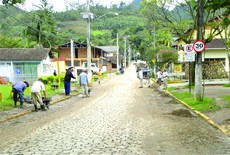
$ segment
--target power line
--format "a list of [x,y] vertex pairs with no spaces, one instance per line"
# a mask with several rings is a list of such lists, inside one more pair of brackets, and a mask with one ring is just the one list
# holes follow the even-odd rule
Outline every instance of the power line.
[[[20,20],[15,17],[11,15],[1,8],[0,7],[0,11],[4,13],[10,17],[17,21],[23,25],[27,27],[31,30],[36,33],[41,31],[38,30],[39,29],[34,28],[27,24],[26,24]],[[41,36],[45,38],[48,42],[49,45],[49,41],[47,40],[49,40],[47,36],[43,33],[41,32]],[[59,39],[65,39],[63,38],[58,37],[60,36],[55,36]],[[29,15],[28,15],[28,16],[32,17]],[[41,19],[40,21],[42,21]]]
[[[19,11],[32,19],[33,19],[33,15],[32,17],[29,13],[26,12],[28,11],[23,11],[22,9],[18,9],[18,8],[14,6],[10,6],[14,8],[18,11]],[[58,39],[62,40],[63,39],[67,39],[63,37],[64,38],[62,38],[58,36],[55,36],[59,38]],[[38,21],[43,22],[45,21],[40,19],[42,18],[39,18]],[[70,4],[70,3],[66,1],[66,2]],[[79,34],[78,33],[78,35],[79,35]],[[81,36],[81,35],[80,34],[80,36]],[[69,40],[70,40],[70,39],[69,38]]]

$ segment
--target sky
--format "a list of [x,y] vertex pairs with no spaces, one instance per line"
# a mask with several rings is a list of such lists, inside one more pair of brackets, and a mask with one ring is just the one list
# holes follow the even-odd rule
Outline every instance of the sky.
[[[71,6],[71,4],[81,3],[82,4],[87,2],[87,0],[47,0],[48,3],[53,6],[53,10],[56,11],[64,11],[66,10],[66,6]],[[121,1],[125,2],[127,4],[131,3],[134,0],[89,0],[93,2],[93,4],[99,4],[107,6],[110,6],[112,4],[120,4]],[[34,5],[38,5],[40,4],[40,0],[26,0],[24,6],[23,4],[22,8],[28,11],[33,10],[35,9]]]

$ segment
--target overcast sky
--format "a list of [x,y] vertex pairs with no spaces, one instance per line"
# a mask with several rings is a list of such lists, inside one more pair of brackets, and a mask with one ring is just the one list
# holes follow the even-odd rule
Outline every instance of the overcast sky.
[[[86,0],[47,0],[49,4],[51,4],[53,6],[53,10],[56,11],[64,11],[66,10],[66,6],[72,6],[69,4],[80,3],[85,3],[88,1]],[[131,0],[90,0],[94,3],[92,4],[99,4],[109,6],[112,4],[118,4],[122,1],[126,3],[127,4],[131,3],[133,1]],[[38,5],[40,4],[40,0],[26,0],[25,4],[24,4],[23,8],[28,11],[31,10],[32,10],[37,7],[34,7],[34,5]]]

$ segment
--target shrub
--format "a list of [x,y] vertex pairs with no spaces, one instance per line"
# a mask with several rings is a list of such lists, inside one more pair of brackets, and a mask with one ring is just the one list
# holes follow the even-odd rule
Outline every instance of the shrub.
[[55,76],[53,75],[49,76],[47,76],[47,78],[48,82],[49,82],[53,83]]

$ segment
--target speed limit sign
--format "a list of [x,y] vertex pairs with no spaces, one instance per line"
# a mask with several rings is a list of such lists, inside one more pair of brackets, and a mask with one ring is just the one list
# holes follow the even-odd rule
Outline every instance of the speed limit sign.
[[193,45],[193,49],[197,52],[202,52],[205,48],[205,43],[203,41],[199,40],[197,40]]

